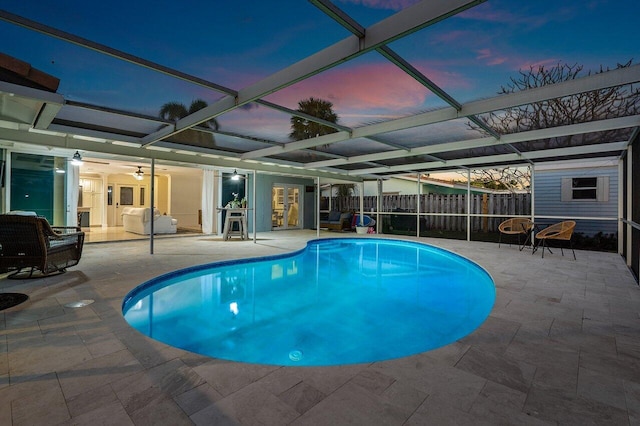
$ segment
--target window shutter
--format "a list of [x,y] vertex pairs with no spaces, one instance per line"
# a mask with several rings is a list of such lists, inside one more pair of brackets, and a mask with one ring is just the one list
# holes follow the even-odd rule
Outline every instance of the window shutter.
[[561,201],[563,202],[567,202],[572,201],[572,179],[570,178],[562,178],[561,189]]
[[597,202],[609,202],[609,176],[601,176],[597,178]]

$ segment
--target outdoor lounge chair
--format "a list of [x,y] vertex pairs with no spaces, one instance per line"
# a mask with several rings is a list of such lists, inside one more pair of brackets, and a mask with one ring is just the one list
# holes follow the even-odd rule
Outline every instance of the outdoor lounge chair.
[[[542,245],[542,257],[544,257],[544,252],[547,240],[553,240],[568,241],[570,247],[573,253],[574,259],[576,261],[576,256],[571,243],[571,239],[576,223],[575,221],[564,221],[552,225],[540,231],[535,235],[535,239],[541,241]],[[562,246],[560,246],[563,257],[564,255]],[[547,249],[551,254],[551,251],[547,245]],[[540,243],[539,241],[536,247],[539,247]]]
[[[520,245],[520,239],[523,235],[528,237],[532,229],[534,224],[530,219],[526,218],[511,218],[504,221],[500,224],[498,228],[500,233],[499,242],[499,247],[500,247],[503,234],[510,235],[517,235],[519,248],[521,251],[524,247],[524,245]],[[527,242],[525,239],[525,244]]]
[[77,227],[51,227],[45,217],[5,214],[0,216],[0,273],[13,272],[7,277],[12,278],[32,278],[34,271],[40,271],[38,277],[65,272],[67,268],[78,264],[81,257],[85,234]]
[[328,219],[325,220],[321,219],[320,222],[320,228],[326,228],[332,230],[340,231],[351,228],[352,212],[342,212],[333,210],[329,212]]

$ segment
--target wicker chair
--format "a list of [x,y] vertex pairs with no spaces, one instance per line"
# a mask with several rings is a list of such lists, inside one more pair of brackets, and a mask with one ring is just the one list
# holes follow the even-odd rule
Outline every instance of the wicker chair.
[[[7,277],[12,278],[31,278],[36,270],[40,272],[36,277],[46,276],[56,273],[63,273],[67,268],[78,264],[81,257],[84,240],[84,233],[77,227],[51,227],[45,218],[33,216],[26,216],[6,214],[0,216],[0,273],[13,272]],[[25,269],[30,269],[27,274]]]
[[[503,234],[510,235],[516,235],[518,239],[519,250],[522,250],[524,246],[520,244],[520,239],[523,235],[528,237],[533,227],[533,223],[530,219],[526,218],[511,218],[504,221],[500,224],[498,228],[500,233],[499,242],[499,247],[500,247]],[[528,239],[525,240],[525,244]]]
[[[570,247],[573,253],[574,259],[576,261],[576,256],[571,243],[571,239],[576,223],[575,221],[564,221],[552,225],[540,231],[535,235],[535,239],[541,241],[542,245],[542,258],[544,257],[544,253],[546,242],[550,240],[568,241]],[[560,246],[563,257],[564,255],[563,248]],[[550,247],[546,247],[549,252],[551,253]],[[539,247],[540,243],[539,241],[536,246]]]

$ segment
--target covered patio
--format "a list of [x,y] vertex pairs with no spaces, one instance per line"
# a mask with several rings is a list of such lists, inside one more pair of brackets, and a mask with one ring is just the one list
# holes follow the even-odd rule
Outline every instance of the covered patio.
[[[0,384],[0,423],[18,425],[87,424],[201,424],[388,424],[392,425],[425,424],[635,424],[640,414],[640,334],[638,326],[640,291],[622,257],[613,253],[577,251],[577,260],[557,254],[541,257],[508,245],[467,241],[419,239],[466,256],[484,266],[494,279],[498,298],[488,320],[472,334],[443,348],[397,360],[337,367],[309,368],[277,367],[229,362],[200,356],[161,344],[134,331],[124,320],[121,313],[122,298],[131,288],[157,275],[184,267],[228,258],[277,254],[302,248],[316,233],[311,231],[259,233],[257,242],[234,240],[232,254],[228,242],[213,241],[205,236],[183,237],[156,240],[156,254],[149,256],[146,241],[87,244],[81,264],[58,276],[37,280],[3,282],[3,291],[26,292],[30,301],[2,313],[2,373]],[[81,300],[95,301],[80,308],[68,307]]]
[[[607,219],[617,224],[618,251],[638,277],[640,261],[640,210],[633,189],[639,186],[638,166],[640,66],[633,62],[637,44],[624,25],[609,23],[610,31],[617,31],[614,62],[593,64],[592,49],[600,39],[585,31],[579,38],[569,28],[588,20],[625,19],[634,13],[615,14],[610,5],[570,6],[571,13],[538,3],[535,10],[494,2],[461,0],[452,2],[408,2],[370,17],[370,6],[314,0],[307,3],[279,5],[287,10],[270,10],[275,16],[261,16],[263,27],[242,21],[230,29],[240,42],[249,29],[265,41],[291,26],[290,13],[300,17],[317,39],[294,51],[284,43],[276,49],[278,64],[262,69],[249,46],[230,50],[236,59],[248,57],[255,62],[242,68],[236,60],[223,61],[225,70],[232,70],[235,78],[248,68],[257,73],[247,80],[217,81],[222,76],[208,69],[190,72],[179,66],[170,66],[154,44],[129,50],[128,38],[83,25],[77,34],[64,14],[48,14],[26,5],[0,11],[1,28],[21,41],[9,50],[26,63],[15,67],[19,75],[0,82],[0,132],[8,158],[15,152],[46,153],[64,162],[78,152],[100,159],[147,162],[154,177],[154,165],[183,165],[203,169],[203,187],[211,199],[201,207],[207,234],[219,200],[210,195],[215,173],[241,172],[254,180],[247,190],[255,231],[269,230],[273,221],[266,220],[262,230],[256,219],[273,217],[270,201],[260,198],[265,189],[254,185],[271,177],[308,179],[303,185],[308,197],[317,197],[314,208],[318,211],[322,184],[376,181],[381,189],[388,179],[450,172],[466,174],[468,186],[474,170],[510,167],[530,167],[534,177],[540,164],[607,159],[617,164],[617,175],[611,185],[618,203]],[[514,41],[510,53],[527,46],[530,57],[505,67],[508,58],[496,57],[474,41],[497,33],[508,23]],[[54,63],[37,54],[47,42],[59,47],[64,63],[102,63],[83,75],[65,66],[59,83],[65,94],[49,78],[59,73]],[[163,39],[167,49],[182,58],[190,41],[212,50],[226,46],[213,40],[233,40],[223,32],[194,40],[186,33]],[[115,98],[105,100],[99,92],[84,94],[84,78],[109,81]],[[429,62],[432,54],[458,51],[464,33],[466,61],[454,56],[437,66]],[[335,114],[321,118],[303,108],[306,100],[335,107]],[[563,31],[571,34],[557,53],[553,43],[539,43],[538,39]],[[197,100],[198,109],[176,115],[168,113],[171,107]],[[135,35],[143,46],[154,31],[150,19],[141,20],[152,27]],[[565,216],[551,215],[550,220],[592,219],[572,212]],[[76,217],[75,202],[67,203],[66,216],[69,223]],[[467,216],[467,239],[471,239],[469,203],[461,208]],[[375,81],[358,94],[351,91],[359,82]],[[586,66],[563,58],[552,64],[547,56],[582,59]],[[454,30],[467,21],[475,23],[468,33]],[[37,85],[29,79],[44,72],[51,74]],[[135,89],[136,100],[129,98],[131,81],[141,81]],[[167,88],[179,99],[173,103],[164,99]],[[190,21],[192,14],[176,14],[176,22]],[[318,214],[304,226],[320,228]],[[518,25],[510,16],[533,24],[529,26]],[[535,200],[531,201],[531,217],[536,222]],[[566,13],[567,21],[555,22],[561,11]],[[4,207],[9,210],[9,193],[5,190]],[[387,214],[379,209],[366,213]],[[321,22],[321,30],[310,23]]]

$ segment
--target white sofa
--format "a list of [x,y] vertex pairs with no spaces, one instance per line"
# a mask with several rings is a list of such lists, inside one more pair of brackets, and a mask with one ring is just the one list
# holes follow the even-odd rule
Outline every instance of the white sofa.
[[[150,219],[150,208],[145,208],[125,207],[122,211],[122,219],[124,230],[128,232],[147,235],[150,234],[150,227],[151,223]],[[172,218],[171,216],[161,215],[158,209],[154,209],[154,234],[169,234],[177,232],[177,219]]]

